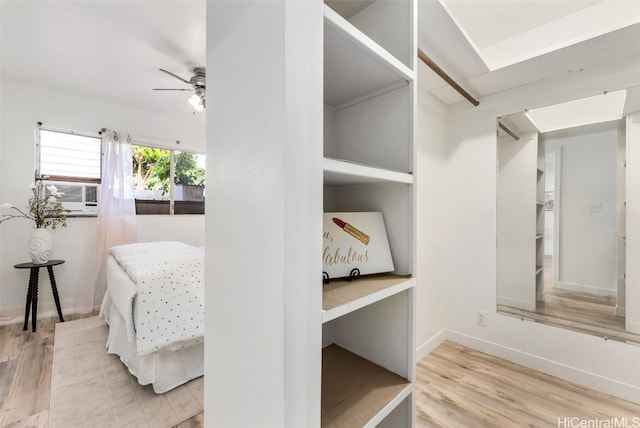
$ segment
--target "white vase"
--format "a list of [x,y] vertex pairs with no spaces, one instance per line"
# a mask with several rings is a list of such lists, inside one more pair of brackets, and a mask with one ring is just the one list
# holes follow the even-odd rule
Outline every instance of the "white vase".
[[51,253],[52,243],[50,235],[48,230],[43,228],[35,228],[29,240],[29,253],[33,263],[40,264],[48,262]]

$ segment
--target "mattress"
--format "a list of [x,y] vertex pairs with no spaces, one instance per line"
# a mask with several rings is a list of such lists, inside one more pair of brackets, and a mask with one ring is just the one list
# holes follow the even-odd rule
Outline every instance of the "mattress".
[[101,314],[109,325],[109,334],[106,347],[109,353],[118,355],[127,368],[138,380],[141,385],[152,384],[155,393],[163,393],[204,374],[204,343],[199,343],[184,347],[175,351],[163,350],[142,356],[138,355],[135,337],[137,318],[136,285],[113,258],[109,257],[107,264],[107,291],[101,307]]
[[[176,350],[204,341],[204,248],[173,241],[154,242],[129,244],[112,247],[109,252],[131,281],[114,281],[113,287],[108,283],[114,304],[125,320],[128,336],[131,340],[135,336],[139,356],[163,350]],[[118,278],[125,276],[113,273],[111,276]],[[113,270],[117,263],[108,263]],[[134,312],[134,296],[137,307]]]
[[118,355],[120,359],[127,367],[130,373],[136,377],[141,385],[151,384],[155,393],[163,393],[204,374],[204,344],[198,344],[175,351],[163,351],[139,357],[136,350],[135,341],[128,341],[124,320],[113,306],[107,297],[103,304],[102,314],[109,326],[109,333],[106,346],[109,353]]
[[136,331],[135,322],[137,307],[135,296],[137,295],[137,289],[136,285],[116,261],[113,256],[109,256],[107,263],[107,285],[108,295],[112,304],[128,325],[125,325],[129,339],[133,340]]

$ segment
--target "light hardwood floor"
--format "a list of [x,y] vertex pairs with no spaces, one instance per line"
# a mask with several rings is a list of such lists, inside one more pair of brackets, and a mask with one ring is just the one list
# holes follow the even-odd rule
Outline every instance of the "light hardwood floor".
[[[0,327],[0,428],[24,428],[28,427],[43,428],[48,427],[52,363],[55,324],[58,318],[50,318],[37,321],[37,332],[31,333],[31,323],[28,331],[22,331],[22,324],[14,324]],[[204,427],[204,415],[202,413],[178,425],[181,428],[195,428]],[[94,313],[82,315],[65,315],[65,321],[98,315]]]
[[635,343],[640,343],[640,335],[627,332],[625,328],[625,318],[616,316],[615,297],[609,296],[602,296],[591,294],[564,290],[554,286],[551,273],[552,269],[551,258],[545,255],[544,280],[544,290],[542,300],[537,300],[535,312],[514,308],[498,304],[498,312],[529,320],[611,339]]
[[[485,427],[558,426],[558,418],[575,417],[585,420],[627,417],[630,424],[635,416],[640,418],[640,406],[612,397],[450,342],[445,342],[417,364],[416,427]],[[38,321],[37,333],[22,331],[20,325],[0,327],[0,427],[47,427],[55,319]],[[204,412],[180,424],[176,428],[204,428]],[[68,316],[68,320],[76,319],[84,316]]]
[[[0,327],[0,427],[48,427],[51,369],[53,352],[54,328],[56,319],[51,318],[37,321],[37,332],[32,333],[30,322],[28,331],[22,331],[22,323]],[[67,316],[67,321],[82,317]]]
[[516,427],[625,426],[621,425],[596,425],[596,420],[610,420],[617,417],[621,422],[625,416],[629,427],[640,424],[640,405],[634,404],[483,353],[451,342],[446,341],[417,364],[416,425],[420,427]]
[[173,428],[202,428],[205,426],[204,423],[204,412],[201,412],[201,413],[181,423],[175,427]]

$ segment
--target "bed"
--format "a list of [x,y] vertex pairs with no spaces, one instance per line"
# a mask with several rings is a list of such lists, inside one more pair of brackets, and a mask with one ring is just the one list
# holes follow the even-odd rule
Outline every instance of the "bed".
[[204,374],[204,248],[191,246],[180,242],[165,241],[161,242],[128,244],[111,248],[107,263],[107,290],[99,312],[109,326],[107,349],[108,353],[117,354],[141,385],[152,384],[155,393],[163,393]]

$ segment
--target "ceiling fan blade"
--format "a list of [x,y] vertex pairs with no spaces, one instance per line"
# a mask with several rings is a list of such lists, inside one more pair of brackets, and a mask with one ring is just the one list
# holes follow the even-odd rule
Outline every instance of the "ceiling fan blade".
[[172,76],[177,79],[178,79],[187,84],[191,85],[191,82],[186,80],[175,74],[163,69],[158,69],[161,71]]
[[161,88],[155,88],[152,90],[157,91],[193,91],[193,89],[179,89]]

